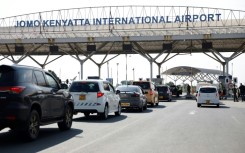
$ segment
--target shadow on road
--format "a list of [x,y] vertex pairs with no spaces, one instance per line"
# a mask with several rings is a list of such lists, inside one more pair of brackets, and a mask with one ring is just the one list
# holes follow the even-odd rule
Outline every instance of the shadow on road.
[[152,109],[147,109],[150,107],[148,106],[147,105],[148,108],[142,112],[141,111],[140,113],[138,109],[123,109],[122,112],[125,113],[135,113],[138,114],[136,113],[140,114],[151,113],[152,111]]
[[218,107],[215,105],[201,105],[200,109],[201,108],[214,108],[221,109],[219,108],[223,109],[221,108],[226,109],[231,107],[226,106],[224,103],[220,103],[220,106]]
[[36,141],[30,142],[23,141],[23,137],[22,137],[14,132],[9,131],[2,133],[0,133],[0,151],[1,153],[6,152],[7,153],[17,152],[30,153],[39,152],[46,149],[64,142],[84,132],[82,131],[84,130],[77,129],[73,129],[66,131],[61,131],[57,128],[49,128],[41,127],[39,136]]
[[74,118],[73,121],[76,122],[86,122],[101,123],[109,123],[118,122],[127,118],[127,116],[125,115],[116,116],[114,115],[109,115],[107,119],[106,120],[102,120],[100,117],[95,114],[93,115],[88,116],[90,117],[81,116],[83,117]]

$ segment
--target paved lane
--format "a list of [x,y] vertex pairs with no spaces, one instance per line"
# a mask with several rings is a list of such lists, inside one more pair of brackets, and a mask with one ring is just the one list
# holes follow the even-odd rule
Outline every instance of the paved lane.
[[40,152],[45,153],[49,152],[56,153],[64,152],[77,153],[138,153],[171,153],[175,152],[182,153],[205,153],[209,152],[216,153],[243,153],[245,149],[245,103],[235,103],[230,101],[226,101],[218,108],[213,106],[197,108],[194,100],[179,100],[174,102],[161,102],[159,106],[151,108],[142,113],[129,111],[123,112],[120,117],[115,117],[112,113],[107,121],[99,120],[95,115],[87,119],[81,114],[74,116],[73,129],[67,132],[60,132],[55,124],[43,127],[42,126],[40,136],[37,141],[30,143],[21,143],[19,139],[7,133],[1,131],[0,136],[0,152],[12,152],[20,150],[24,152]]

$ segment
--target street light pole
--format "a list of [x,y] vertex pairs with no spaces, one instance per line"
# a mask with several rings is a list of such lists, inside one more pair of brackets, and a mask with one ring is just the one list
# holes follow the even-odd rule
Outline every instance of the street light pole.
[[135,69],[133,67],[132,71],[133,69],[133,80],[135,80],[135,75],[134,71]]
[[115,63],[117,64],[117,86],[118,84],[118,67],[119,63]]
[[107,74],[108,72],[107,76],[109,79],[109,62],[107,62]]
[[126,82],[128,85],[127,73],[127,53],[125,54],[126,56]]

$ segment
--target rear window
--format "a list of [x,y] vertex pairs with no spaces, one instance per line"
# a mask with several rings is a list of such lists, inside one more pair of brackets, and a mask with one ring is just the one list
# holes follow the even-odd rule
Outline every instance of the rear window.
[[148,82],[133,82],[133,85],[137,85],[141,87],[143,89],[150,89],[150,83]]
[[158,92],[159,91],[163,91],[164,92],[168,90],[168,87],[157,87]]
[[122,92],[139,92],[138,88],[134,87],[117,87],[117,90],[120,90]]
[[23,69],[15,70],[10,67],[0,67],[0,83],[4,83],[21,82],[32,82],[32,70],[27,69]]
[[217,92],[216,88],[200,88],[200,93],[216,93]]
[[98,92],[99,90],[98,83],[96,82],[73,82],[71,85],[71,87],[69,89],[70,92]]

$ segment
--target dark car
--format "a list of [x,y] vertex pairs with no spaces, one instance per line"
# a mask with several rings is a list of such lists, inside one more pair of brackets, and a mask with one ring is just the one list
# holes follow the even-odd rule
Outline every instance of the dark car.
[[176,95],[174,96],[179,97],[181,94],[182,96],[182,90],[180,86],[172,85],[171,84],[170,88],[172,92],[172,95]]
[[32,67],[20,65],[0,65],[0,130],[9,127],[11,130],[21,134],[28,140],[34,140],[38,137],[40,128],[41,125],[45,125],[53,123],[58,123],[59,130],[68,130],[71,128],[73,115],[74,104],[69,93],[66,91],[61,89],[60,85],[56,79],[50,73],[39,68]]
[[120,96],[121,107],[125,109],[135,109],[135,108],[142,112],[142,111],[147,109],[146,95],[145,97],[144,92],[140,86],[134,85],[122,85],[115,88],[120,91],[119,97]]
[[158,98],[159,100],[163,100],[172,101],[172,92],[169,86],[165,85],[158,85],[156,88],[158,92]]

